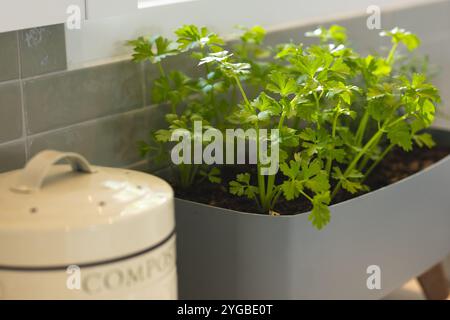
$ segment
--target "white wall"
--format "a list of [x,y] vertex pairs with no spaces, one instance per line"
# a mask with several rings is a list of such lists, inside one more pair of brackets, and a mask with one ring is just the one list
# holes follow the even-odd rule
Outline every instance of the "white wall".
[[0,32],[4,32],[28,28],[36,26],[40,26],[56,24],[65,22],[68,15],[66,12],[67,8],[71,5],[76,5],[80,7],[82,17],[84,17],[84,10],[85,0],[0,0]]
[[[164,6],[144,9],[134,14],[129,14],[125,9],[126,15],[88,20],[83,23],[80,30],[66,30],[66,36],[69,68],[76,68],[120,58],[129,53],[129,49],[124,46],[124,41],[146,34],[160,34],[168,36],[180,25],[192,23],[211,27],[215,31],[225,35],[233,32],[233,27],[238,24],[248,26],[258,24],[270,29],[279,29],[294,25],[308,24],[343,17],[365,14],[368,5],[378,5],[384,10],[389,10],[401,7],[433,2],[433,0],[198,0],[191,2],[187,2]],[[116,10],[113,6],[108,10],[112,15]],[[91,12],[101,12],[98,5]],[[92,17],[88,5],[88,19],[97,17]],[[124,1],[122,0],[109,0],[112,6],[113,1]]]

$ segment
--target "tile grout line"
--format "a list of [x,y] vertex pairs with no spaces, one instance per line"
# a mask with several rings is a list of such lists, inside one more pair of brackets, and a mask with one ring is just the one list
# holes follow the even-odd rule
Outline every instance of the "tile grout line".
[[25,143],[25,139],[26,138],[22,137],[17,139],[1,142],[3,143],[0,143],[0,148],[2,147],[6,147],[12,145],[23,142]]
[[29,159],[28,141],[27,130],[27,120],[25,107],[24,96],[24,92],[22,74],[22,67],[21,54],[20,35],[20,31],[16,31],[17,49],[18,62],[19,76],[19,83],[21,100],[22,120],[22,138],[24,142],[25,160],[28,161]]
[[19,82],[21,80],[18,78],[14,79],[12,79],[4,81],[1,81],[0,83],[0,87],[3,86],[5,86]]
[[79,126],[88,125],[96,122],[109,120],[118,117],[129,115],[147,110],[154,109],[158,108],[161,105],[155,104],[146,106],[131,110],[119,113],[105,115],[105,116],[94,118],[68,125],[68,126],[47,130],[29,135],[28,137],[32,138],[36,138],[42,136],[53,133],[56,133],[75,128]]
[[145,159],[130,163],[122,166],[122,168],[132,170],[142,171],[141,170],[137,170],[142,167],[147,167],[144,172],[155,175],[162,171],[164,171],[168,169],[170,164],[166,164],[159,167],[153,168],[148,168],[149,164],[149,159]]
[[[71,69],[66,66],[66,69],[47,72],[45,73],[28,76],[21,79],[25,81],[39,80],[48,77],[62,75],[73,72],[81,71],[91,69],[97,68],[106,67],[110,65],[125,63],[132,62],[132,60],[130,59],[122,59],[124,60],[114,61],[110,63],[105,63],[87,66],[84,67]],[[68,63],[66,59],[66,64]],[[67,50],[66,53],[67,55]]]
[[144,159],[142,160],[140,160],[136,162],[128,164],[123,167],[126,169],[134,169],[132,168],[143,166],[147,164],[148,160]]

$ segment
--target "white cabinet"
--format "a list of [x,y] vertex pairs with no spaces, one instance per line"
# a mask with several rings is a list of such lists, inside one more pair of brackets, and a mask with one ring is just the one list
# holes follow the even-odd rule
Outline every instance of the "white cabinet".
[[69,7],[75,5],[80,9],[80,18],[84,20],[85,14],[85,0],[0,0],[0,32],[3,32],[28,28],[61,23],[65,23],[71,14],[67,12]]

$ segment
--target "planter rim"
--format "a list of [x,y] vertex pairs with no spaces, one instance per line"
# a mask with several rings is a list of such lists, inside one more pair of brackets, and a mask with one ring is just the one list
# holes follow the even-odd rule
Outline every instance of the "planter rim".
[[[447,156],[434,163],[428,167],[413,174],[405,178],[398,181],[375,190],[347,200],[332,205],[328,208],[333,209],[348,203],[356,201],[361,198],[371,196],[374,194],[381,192],[387,189],[390,189],[407,182],[410,180],[422,175],[438,166],[442,163],[450,160],[450,155]],[[193,201],[191,200],[187,200],[176,197],[176,200],[187,203],[196,204],[202,207],[210,208],[214,209],[218,208],[223,210],[216,210],[216,212],[220,212],[220,214],[236,214],[256,216],[267,218],[288,219],[294,218],[299,215],[308,215],[312,211],[310,211],[288,215],[272,216],[272,215],[249,212],[239,211],[235,210],[211,205]],[[450,130],[440,129],[434,130],[441,131],[445,132],[450,135]]]

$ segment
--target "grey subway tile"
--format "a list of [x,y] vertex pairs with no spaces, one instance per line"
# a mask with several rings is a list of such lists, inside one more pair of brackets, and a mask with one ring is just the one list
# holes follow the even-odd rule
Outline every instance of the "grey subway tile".
[[444,1],[442,2],[435,2],[411,7],[400,10],[397,10],[392,13],[393,18],[392,21],[394,26],[400,27],[417,34],[421,38],[423,42],[433,41],[438,40],[448,35],[450,28],[450,21],[449,17],[450,13],[450,1]]
[[[348,39],[351,47],[354,48],[363,54],[378,51],[388,44],[390,44],[388,40],[379,36],[381,30],[375,29],[369,29],[367,26],[367,16],[356,16],[350,18],[311,24],[307,25],[303,25],[287,29],[274,31],[267,34],[265,43],[272,46],[282,43],[292,42],[295,43],[302,43],[305,45],[309,45],[318,43],[318,39],[308,37],[304,34],[309,31],[313,31],[319,27],[325,27],[327,28],[334,24],[342,26],[347,29]],[[383,12],[381,16],[381,29],[386,28],[390,28],[392,17],[390,12]]]
[[29,29],[19,31],[19,41],[21,68],[21,72],[22,78],[25,78],[51,72],[63,70],[67,68],[66,54],[65,35],[64,25],[61,24],[49,26]]
[[355,49],[361,54],[382,53],[390,48],[391,44],[388,38],[379,36],[381,31],[387,29],[391,29],[392,14],[389,11],[381,12],[381,29],[368,29],[367,22],[368,16],[355,17],[335,22],[347,28],[348,36],[351,47]]
[[432,83],[437,86],[440,91],[442,102],[437,109],[438,111],[436,117],[436,124],[442,127],[450,127],[450,89],[448,85],[450,82],[450,34],[446,38],[436,41],[422,44],[424,45],[419,48],[419,54],[429,56],[429,62],[428,71]]
[[20,85],[18,81],[11,82],[0,84],[0,143],[17,139],[21,137],[23,132],[23,128],[22,124],[23,120],[22,114],[21,97]]
[[24,103],[28,121],[28,133],[32,134],[63,127],[73,124],[105,116],[119,113],[143,107],[143,97],[139,65],[128,61],[54,74],[24,81]]
[[148,170],[149,165],[149,161],[146,159],[145,159],[129,165],[125,167],[132,170],[147,172]]
[[77,152],[83,155],[94,164],[106,166],[127,166],[142,160],[139,153],[137,141],[147,140],[150,130],[160,127],[163,122],[163,115],[158,107],[150,107],[113,116],[98,120],[91,121],[64,129],[54,131],[29,137],[29,154],[33,155],[42,150],[47,149],[52,149]]
[[12,170],[23,168],[26,162],[25,145],[25,141],[16,141],[18,142],[13,142],[5,144],[0,144],[0,173]]
[[[144,80],[145,82],[144,87],[145,93],[144,91],[145,103],[147,105],[152,105],[156,103],[153,99],[152,90],[153,90],[154,82],[156,79],[160,77],[159,71],[157,69],[154,65],[148,62],[146,62],[144,66]],[[170,65],[166,64],[169,65],[164,68],[168,70],[169,70],[170,66]]]
[[384,47],[390,47],[390,42],[389,38],[379,36],[380,31],[383,30],[389,30],[397,26],[418,34],[424,42],[447,36],[450,25],[450,19],[448,19],[450,12],[450,1],[446,1],[428,4],[415,6],[408,8],[398,9],[393,11],[385,10],[381,12],[381,30],[375,29],[372,30],[367,27],[367,20],[370,15],[363,15],[312,24],[274,32],[267,36],[268,40],[271,45],[281,42],[286,42],[292,40],[295,42],[302,42],[308,45],[318,41],[304,36],[305,32],[313,30],[320,26],[328,27],[333,24],[344,26],[347,30],[351,46],[363,53],[370,53],[374,51],[378,51]]
[[275,46],[279,44],[292,42],[297,44],[300,43],[307,45],[311,44],[316,41],[305,36],[306,32],[313,30],[318,26],[316,25],[300,25],[302,26],[290,27],[292,28],[271,31],[266,35],[265,44],[269,46]]
[[19,68],[18,53],[17,32],[7,32],[5,33],[0,33],[0,81],[4,81],[11,80],[19,78]]

